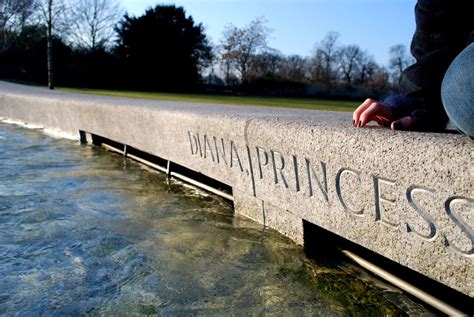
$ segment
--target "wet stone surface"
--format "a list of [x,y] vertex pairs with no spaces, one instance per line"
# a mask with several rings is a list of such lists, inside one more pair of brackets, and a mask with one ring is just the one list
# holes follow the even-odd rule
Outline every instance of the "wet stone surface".
[[30,130],[0,123],[0,269],[0,314],[13,315],[245,315],[413,315],[430,314],[427,310],[398,291],[379,282],[348,263],[317,264],[305,257],[301,248],[274,231],[233,215],[232,206],[220,199],[165,177],[121,157],[90,146],[81,146],[75,142],[47,137],[37,130]]

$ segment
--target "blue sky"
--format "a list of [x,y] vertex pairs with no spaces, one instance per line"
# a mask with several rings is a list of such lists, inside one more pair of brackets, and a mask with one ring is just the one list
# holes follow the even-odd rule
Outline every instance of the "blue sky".
[[414,13],[415,0],[261,0],[161,0],[157,1],[143,0],[122,0],[123,7],[131,14],[138,16],[144,13],[145,9],[156,4],[174,4],[184,7],[188,15],[192,16],[195,21],[204,25],[208,36],[214,44],[218,44],[225,26],[229,23],[239,26],[244,26],[257,17],[265,17],[267,21],[267,26],[274,30],[269,39],[269,46],[279,50],[285,54],[297,54],[308,57],[313,51],[316,43],[322,39],[328,31],[337,31],[341,36],[339,41],[343,44],[356,44],[373,55],[378,63],[385,65],[388,61],[388,49],[395,44],[404,44],[409,46],[415,28]]

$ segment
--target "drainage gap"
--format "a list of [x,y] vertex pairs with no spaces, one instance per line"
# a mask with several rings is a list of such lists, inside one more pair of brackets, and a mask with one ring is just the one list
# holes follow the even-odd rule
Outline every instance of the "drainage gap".
[[192,170],[176,163],[170,162],[170,175],[177,178],[207,190],[227,199],[233,201],[232,187],[200,173]]
[[197,172],[178,164],[167,160],[155,155],[140,150],[131,146],[117,142],[113,140],[93,134],[90,134],[80,130],[81,142],[83,142],[90,135],[93,144],[97,146],[101,146],[109,151],[117,153],[160,171],[166,173],[169,177],[173,177],[200,188],[213,193],[228,200],[233,201],[232,187],[207,176],[199,172]]
[[151,167],[162,172],[167,173],[167,165],[168,161],[164,159],[159,157],[127,145],[126,148],[126,157],[130,158]]
[[[474,300],[468,296],[457,291],[449,287],[380,255],[333,233],[309,222],[303,220],[304,240],[304,251],[307,257],[323,263],[334,263],[347,261],[349,255],[354,254],[392,274],[401,277],[410,284],[451,306],[456,308],[470,315],[474,315]],[[435,307],[429,305],[435,310],[441,313],[441,311]],[[372,271],[371,273],[379,278],[381,277]]]
[[125,145],[121,143],[96,135],[92,134],[90,134],[92,140],[92,144],[93,144],[97,146],[102,146],[112,151],[117,152],[123,154],[125,149]]

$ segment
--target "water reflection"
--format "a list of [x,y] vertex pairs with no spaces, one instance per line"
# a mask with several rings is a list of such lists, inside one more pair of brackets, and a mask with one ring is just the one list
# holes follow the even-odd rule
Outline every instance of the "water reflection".
[[219,198],[182,185],[133,162],[89,146],[80,146],[74,142],[46,137],[39,132],[0,123],[0,301],[0,313],[8,315],[63,315],[236,315],[395,315],[427,313],[425,309],[404,296],[367,276],[354,277],[359,271],[349,264],[320,266],[305,258],[302,249],[272,230],[268,230],[250,221],[234,216],[230,205]]

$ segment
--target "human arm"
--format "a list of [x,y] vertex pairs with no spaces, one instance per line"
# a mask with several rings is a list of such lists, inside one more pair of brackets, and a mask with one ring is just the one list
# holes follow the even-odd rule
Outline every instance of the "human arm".
[[412,42],[411,51],[417,62],[403,71],[400,86],[399,94],[389,96],[368,106],[366,101],[354,112],[353,118],[356,125],[364,126],[367,122],[372,121],[380,122],[381,117],[395,128],[419,130],[442,130],[448,120],[442,104],[440,94],[441,83],[445,73],[451,62],[455,57],[469,42],[469,38],[474,29],[474,21],[470,15],[468,1],[451,2],[439,0],[419,0],[415,9],[416,23],[417,27]]
[[396,119],[396,111],[394,112],[393,108],[386,104],[370,98],[368,98],[354,111],[353,116],[353,127],[364,127],[367,123],[372,121],[376,122],[380,125],[389,127],[394,130],[409,130],[413,128],[416,123],[415,118],[410,116],[406,116]]

